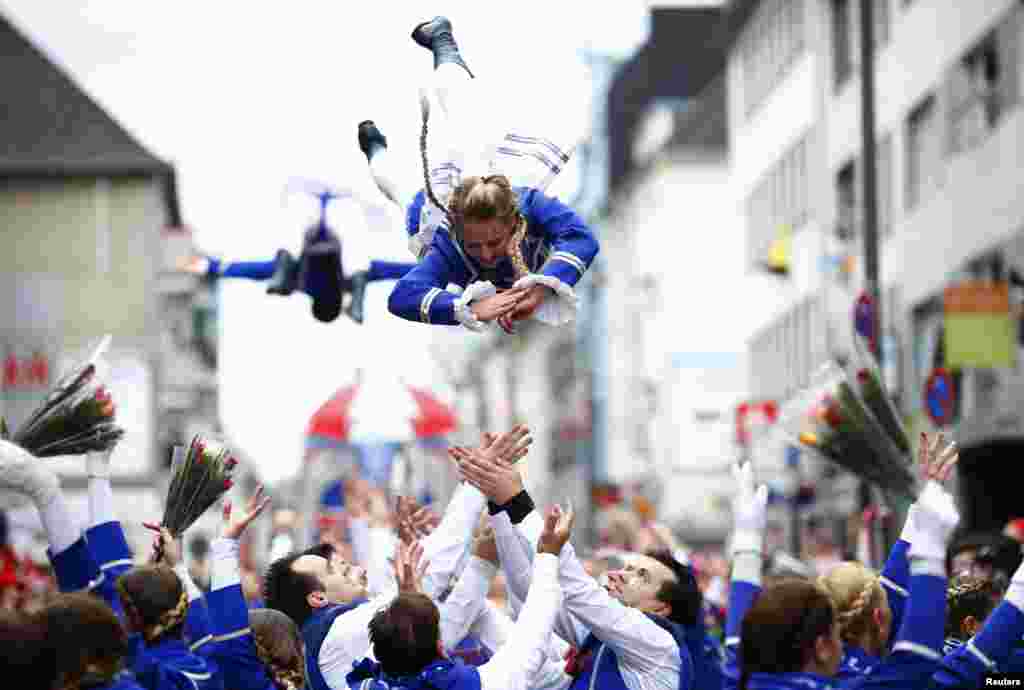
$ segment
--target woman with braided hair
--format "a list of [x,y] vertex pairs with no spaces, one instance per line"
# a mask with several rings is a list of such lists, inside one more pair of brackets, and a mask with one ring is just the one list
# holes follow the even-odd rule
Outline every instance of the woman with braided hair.
[[[184,637],[185,620],[190,608],[189,595],[183,582],[169,565],[161,563],[136,567],[118,578],[116,586],[132,645],[131,668],[140,684],[147,690],[224,690],[222,679],[214,664],[208,659],[193,652]],[[175,540],[164,539],[164,559],[173,562],[180,556],[180,547]]]
[[841,680],[867,674],[880,662],[882,656],[887,652],[893,617],[880,576],[869,568],[857,562],[845,562],[835,567],[827,575],[818,578],[818,584],[830,597],[835,607],[844,654],[836,677]]
[[233,514],[231,503],[226,501],[223,512],[222,536],[212,544],[211,591],[207,598],[213,622],[214,644],[211,656],[216,662],[227,688],[231,690],[302,690],[305,686],[304,662],[305,658],[298,626],[285,614],[273,609],[249,609],[242,590],[239,561],[240,540],[246,528],[263,510],[269,502],[261,486],[241,514]]
[[835,690],[839,688],[897,688],[907,690],[930,687],[940,668],[946,585],[945,550],[960,517],[952,497],[935,481],[928,481],[918,497],[919,530],[909,552],[911,574],[907,606],[892,651],[866,673],[845,679],[836,678],[843,657],[842,618],[833,598],[818,582],[786,579],[761,588],[764,537],[767,521],[767,488],[756,486],[749,462],[734,472],[739,486],[733,512],[735,525],[732,540],[733,567],[726,634],[725,690]]
[[[396,283],[389,300],[389,311],[404,319],[432,324],[461,325],[478,332],[495,320],[509,333],[516,321],[532,318],[556,326],[574,319],[578,303],[574,287],[600,250],[592,232],[572,209],[543,192],[567,163],[574,145],[559,145],[554,139],[508,133],[499,141],[479,131],[491,118],[479,109],[483,100],[470,94],[473,76],[456,45],[450,20],[439,16],[414,28],[412,40],[433,53],[435,67],[433,91],[447,124],[448,144],[440,160],[430,161],[427,143],[432,97],[421,93],[423,124],[420,142],[424,188],[415,195],[398,188],[388,159],[387,140],[369,119],[359,125],[358,139],[379,189],[406,211],[410,247],[420,263]],[[446,289],[456,285],[456,295]]]

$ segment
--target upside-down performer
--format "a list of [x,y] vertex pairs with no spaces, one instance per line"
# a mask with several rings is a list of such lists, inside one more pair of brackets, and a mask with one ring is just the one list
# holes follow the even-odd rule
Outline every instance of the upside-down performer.
[[398,280],[416,265],[411,263],[380,260],[372,260],[367,269],[346,275],[343,269],[340,238],[326,223],[326,203],[337,195],[325,192],[318,195],[321,203],[320,220],[304,232],[302,252],[297,260],[287,249],[279,249],[273,259],[258,261],[230,261],[204,255],[194,256],[181,264],[180,268],[187,272],[212,278],[239,278],[269,283],[265,291],[269,294],[287,296],[298,290],[312,298],[312,314],[321,322],[331,322],[341,313],[344,293],[351,296],[343,311],[357,324],[364,321],[363,307],[366,285],[377,281]]
[[[532,318],[555,326],[573,321],[579,303],[574,288],[599,251],[598,242],[583,220],[570,207],[543,193],[569,160],[576,141],[572,136],[550,139],[513,132],[496,142],[479,133],[486,120],[483,99],[473,93],[473,76],[460,54],[448,18],[438,17],[415,27],[412,40],[432,52],[435,66],[433,94],[440,106],[449,139],[441,160],[430,162],[427,141],[431,96],[421,92],[423,127],[420,142],[425,188],[416,193],[398,188],[388,156],[387,140],[370,119],[359,124],[358,139],[378,186],[387,197],[406,210],[406,229],[418,264],[398,281],[389,298],[388,310],[404,319],[432,324],[462,325],[477,332],[494,320],[511,333],[516,321]],[[457,286],[461,292],[446,291],[449,285]]]

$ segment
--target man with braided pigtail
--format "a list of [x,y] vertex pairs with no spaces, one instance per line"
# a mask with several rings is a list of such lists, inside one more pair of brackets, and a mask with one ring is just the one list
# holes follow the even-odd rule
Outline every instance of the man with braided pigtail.
[[[394,286],[387,308],[401,318],[430,324],[461,325],[478,332],[494,320],[507,332],[512,332],[516,321],[532,318],[555,326],[573,321],[579,303],[574,288],[600,249],[592,232],[573,210],[543,192],[568,161],[574,145],[562,146],[547,138],[511,133],[493,145],[477,131],[489,118],[478,111],[481,98],[472,94],[472,76],[457,46],[449,19],[440,16],[415,28],[412,39],[434,55],[435,96],[449,124],[449,142],[441,161],[430,162],[426,145],[432,98],[421,93],[423,125],[420,144],[425,189],[413,195],[398,188],[389,165],[386,139],[371,120],[359,125],[359,142],[380,190],[406,210],[410,247],[420,262]],[[446,291],[447,286],[456,285],[461,295]]]

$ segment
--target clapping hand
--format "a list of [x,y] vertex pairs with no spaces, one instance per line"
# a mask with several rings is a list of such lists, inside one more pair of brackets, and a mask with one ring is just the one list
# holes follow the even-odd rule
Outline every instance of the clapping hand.
[[575,513],[571,505],[564,511],[557,504],[549,508],[545,516],[545,525],[538,542],[538,552],[558,556],[571,535],[572,529],[575,519]]

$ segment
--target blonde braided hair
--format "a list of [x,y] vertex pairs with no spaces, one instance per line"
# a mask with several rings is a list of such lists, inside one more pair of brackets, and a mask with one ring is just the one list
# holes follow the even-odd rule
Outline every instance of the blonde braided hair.
[[299,690],[305,686],[304,663],[304,655],[298,629],[294,622],[280,611],[269,609],[254,609],[249,612],[249,619],[252,635],[258,658],[264,665],[275,686],[280,690]]
[[496,185],[500,195],[483,204],[484,208],[475,210],[485,220],[495,216],[503,218],[515,216],[517,225],[509,240],[509,257],[518,278],[528,275],[530,271],[523,255],[521,245],[526,236],[528,226],[525,217],[518,211],[518,200],[507,177],[503,175],[490,175],[481,177],[471,176],[464,178],[452,192],[449,205],[444,204],[436,195],[431,184],[428,154],[428,125],[430,109],[429,99],[424,93],[420,97],[422,121],[420,140],[420,149],[425,193],[428,199],[446,215],[456,241],[461,245],[466,202],[473,190],[479,185]]
[[275,660],[259,636],[254,633],[253,637],[258,658],[265,665],[273,683],[280,690],[298,690],[304,686],[305,680],[302,669],[284,667]]
[[833,569],[828,575],[819,577],[817,582],[829,595],[833,600],[840,628],[841,639],[848,644],[858,644],[866,632],[875,641],[879,642],[877,626],[871,624],[873,611],[887,607],[887,597],[877,573],[859,563],[846,562]]

